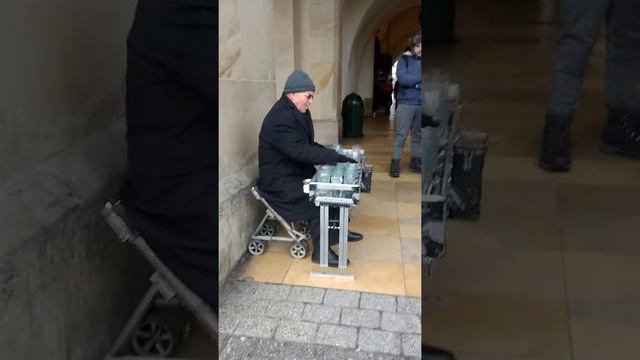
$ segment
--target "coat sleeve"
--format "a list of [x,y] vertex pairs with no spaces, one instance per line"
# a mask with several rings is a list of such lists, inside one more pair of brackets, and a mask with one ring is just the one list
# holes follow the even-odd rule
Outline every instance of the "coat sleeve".
[[336,151],[308,142],[297,132],[293,121],[278,121],[272,126],[271,137],[271,142],[276,149],[285,156],[299,162],[313,165],[328,164],[335,164],[338,160],[338,154]]
[[411,73],[410,68],[409,64],[406,63],[410,61],[406,56],[402,56],[398,61],[396,69],[397,82],[403,87],[407,87],[412,88],[421,82],[422,75],[420,71],[417,74]]

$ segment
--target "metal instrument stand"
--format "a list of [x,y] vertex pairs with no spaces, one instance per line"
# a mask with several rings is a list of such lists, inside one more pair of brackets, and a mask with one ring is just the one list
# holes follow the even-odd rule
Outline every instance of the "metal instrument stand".
[[[355,183],[350,184],[319,182],[315,175],[313,179],[306,179],[303,183],[303,190],[319,208],[320,214],[320,271],[314,271],[309,274],[313,278],[319,278],[349,280],[355,280],[355,276],[346,272],[348,260],[348,234],[349,210],[355,208],[359,202],[363,184],[363,174],[366,168],[364,161],[364,151],[360,150],[358,158],[358,165]],[[330,228],[339,230],[338,273],[328,272],[329,234]],[[329,219],[329,211],[331,207],[339,209],[339,220],[336,221]]]
[[[339,217],[338,226],[330,225],[329,212],[329,204],[325,203],[320,205],[320,272],[311,272],[310,277],[315,278],[342,279],[347,280],[355,280],[355,276],[351,274],[346,274],[347,264],[348,248],[347,244],[348,240],[348,216],[349,206],[339,206]],[[339,250],[338,254],[339,258],[339,274],[327,272],[328,266],[329,234],[329,229],[339,229]]]

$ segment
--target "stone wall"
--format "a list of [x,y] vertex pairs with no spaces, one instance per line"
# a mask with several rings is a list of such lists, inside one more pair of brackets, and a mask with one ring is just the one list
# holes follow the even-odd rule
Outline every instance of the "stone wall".
[[0,6],[0,43],[2,47],[0,59],[0,101],[0,359],[98,359],[103,357],[146,287],[149,268],[133,250],[118,243],[98,212],[105,200],[115,194],[120,185],[125,167],[123,108],[126,38],[136,2],[120,0],[102,2],[25,0],[3,2]]
[[274,36],[274,0],[221,0],[220,4],[219,61],[219,199],[219,282],[223,283],[234,266],[246,251],[246,245],[257,222],[262,209],[248,190],[256,183],[258,173],[257,162],[258,136],[263,118],[276,100]]

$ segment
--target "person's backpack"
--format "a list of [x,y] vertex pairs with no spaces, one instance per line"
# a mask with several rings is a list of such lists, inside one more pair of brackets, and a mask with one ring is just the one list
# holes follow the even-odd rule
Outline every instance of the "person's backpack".
[[396,80],[393,87],[393,95],[395,100],[395,108],[397,109],[398,104],[397,97],[399,90],[399,86],[400,88],[397,78],[397,67],[401,61],[404,62],[406,70],[408,70],[408,66],[409,62],[408,59],[409,55],[408,55],[403,54],[398,57],[397,61],[396,70]]

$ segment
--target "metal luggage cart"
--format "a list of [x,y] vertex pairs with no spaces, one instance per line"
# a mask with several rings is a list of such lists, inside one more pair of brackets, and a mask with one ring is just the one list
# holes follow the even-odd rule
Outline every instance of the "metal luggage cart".
[[[319,181],[317,173],[312,179],[303,180],[303,190],[320,210],[320,272],[311,272],[310,276],[317,278],[342,279],[355,280],[355,275],[347,274],[348,238],[349,211],[355,209],[359,202],[361,192],[370,192],[373,167],[365,164],[364,159],[364,150],[360,149],[346,150],[346,152],[353,151],[357,152],[356,159],[358,159],[355,181],[351,183],[335,183]],[[339,273],[327,273],[328,268],[329,234],[330,229],[338,230],[339,236],[338,267]],[[334,221],[329,219],[329,207],[339,208],[339,219]]]
[[211,336],[213,341],[218,342],[218,319],[212,308],[196,295],[164,265],[151,249],[142,236],[138,235],[127,225],[124,207],[120,202],[107,202],[102,211],[103,216],[122,243],[129,243],[135,246],[149,262],[155,270],[150,278],[151,286],[137,307],[104,360],[144,359],[148,360],[169,358],[179,344],[188,334],[190,326],[186,310],[191,312]]

